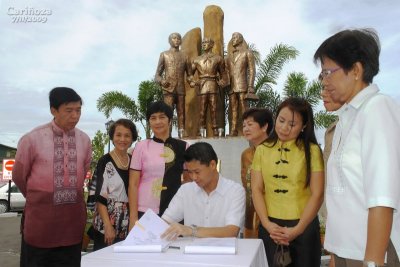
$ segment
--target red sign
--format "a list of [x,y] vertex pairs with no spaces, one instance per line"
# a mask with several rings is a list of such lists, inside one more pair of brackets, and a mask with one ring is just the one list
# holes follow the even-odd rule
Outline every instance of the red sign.
[[14,170],[13,169],[14,163],[16,161],[12,160],[9,160],[5,162],[4,166],[5,170],[10,171]]
[[15,161],[14,159],[3,159],[3,170],[2,168],[3,174],[3,180],[11,180],[12,178],[12,172]]

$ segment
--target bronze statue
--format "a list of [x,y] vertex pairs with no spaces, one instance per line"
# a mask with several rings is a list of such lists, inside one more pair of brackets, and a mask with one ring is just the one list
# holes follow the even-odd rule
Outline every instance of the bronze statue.
[[[219,87],[224,87],[224,79],[222,78],[225,71],[224,61],[222,57],[211,52],[215,41],[209,38],[205,38],[202,42],[202,48],[204,53],[193,60],[191,68],[192,75],[197,71],[199,79],[197,81],[191,80],[190,85],[192,87],[197,87],[200,100],[199,128],[204,130],[206,127],[206,118],[208,105],[210,108],[211,121],[213,132],[213,136],[218,136],[217,113],[217,99],[219,96]],[[200,130],[199,130],[199,137],[201,134]]]
[[235,32],[232,36],[231,42],[234,48],[233,53],[230,54],[226,61],[228,72],[229,70],[230,82],[229,101],[232,114],[230,125],[230,136],[238,136],[238,115],[240,111],[242,113],[248,109],[248,100],[257,100],[258,98],[254,92],[255,68],[255,62],[253,53],[247,48],[241,33]]
[[189,75],[190,67],[187,57],[183,52],[179,50],[182,41],[180,33],[173,33],[169,35],[170,49],[161,53],[160,56],[155,77],[155,81],[160,84],[163,90],[163,94],[164,102],[173,108],[175,103],[178,117],[178,131],[180,134],[185,136],[184,132],[185,126],[185,87],[184,83],[185,73]]

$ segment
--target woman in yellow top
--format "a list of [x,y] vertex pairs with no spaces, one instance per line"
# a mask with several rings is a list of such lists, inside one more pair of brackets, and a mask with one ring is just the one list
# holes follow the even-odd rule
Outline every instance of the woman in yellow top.
[[318,218],[317,214],[323,201],[324,179],[324,164],[321,150],[317,143],[314,130],[314,122],[312,109],[309,103],[303,99],[297,98],[288,98],[278,107],[274,130],[267,140],[257,147],[252,165],[251,179],[254,205],[261,222],[258,236],[263,240],[269,266],[273,266],[273,259],[277,244],[287,245],[292,259],[292,266],[320,267],[321,247]]

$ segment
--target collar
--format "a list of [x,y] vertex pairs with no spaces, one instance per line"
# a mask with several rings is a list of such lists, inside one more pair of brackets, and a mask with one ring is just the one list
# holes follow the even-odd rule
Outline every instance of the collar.
[[282,142],[282,141],[278,139],[277,143],[279,147],[292,147],[290,146],[296,145],[296,139],[290,140],[291,141]]
[[169,143],[169,142],[172,138],[173,137],[168,137],[165,141],[165,142],[161,139],[157,138],[158,137],[153,136],[152,140],[158,143],[165,143]]
[[349,103],[348,105],[354,108],[355,109],[359,109],[363,103],[373,95],[378,93],[379,91],[379,89],[377,85],[375,84],[370,84],[370,85],[361,90]]
[[[344,103],[336,112],[339,118],[341,118],[344,113],[348,108],[348,105],[350,104]],[[339,120],[340,122],[340,119]]]
[[51,124],[53,131],[57,132],[59,134],[65,134],[63,133],[67,134],[71,133],[75,131],[75,128],[68,131],[65,131],[62,129],[56,124],[54,118],[51,122]]
[[227,190],[226,186],[223,186],[224,182],[223,179],[224,179],[220,174],[218,177],[218,181],[216,189],[213,191],[216,192],[222,195],[226,195],[225,194]]
[[[227,190],[226,186],[224,186],[224,179],[226,179],[219,174],[218,178],[218,182],[216,188],[209,195],[217,193],[223,196],[224,195],[226,194]],[[204,192],[202,193],[207,194],[203,189],[196,184],[196,191],[197,193]],[[194,183],[196,182],[192,182]]]

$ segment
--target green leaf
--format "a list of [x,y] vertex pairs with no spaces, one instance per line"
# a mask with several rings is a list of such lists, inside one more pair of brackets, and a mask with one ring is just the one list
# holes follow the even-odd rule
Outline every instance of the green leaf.
[[285,83],[283,91],[285,98],[290,97],[300,97],[306,99],[310,104],[313,108],[317,106],[320,101],[320,92],[322,88],[320,83],[316,81],[312,81],[309,85],[307,77],[303,73],[299,72],[293,72],[288,75],[288,77]]
[[332,114],[325,111],[318,111],[315,115],[315,124],[317,128],[326,128],[338,119],[337,115]]
[[270,52],[259,66],[257,70],[255,81],[255,91],[262,90],[267,90],[271,89],[271,83],[275,85],[278,78],[284,66],[287,62],[296,58],[299,53],[295,48],[284,44],[279,44],[271,48]]
[[134,100],[126,95],[119,91],[110,91],[103,94],[97,101],[97,108],[99,111],[104,113],[107,118],[109,118],[111,113],[114,109],[119,109],[123,113],[125,117],[134,121],[140,120],[140,115],[138,111],[138,108]]
[[92,146],[92,160],[91,167],[92,173],[99,159],[105,154],[104,149],[104,147],[108,144],[109,140],[108,134],[104,133],[99,130],[98,130],[93,138],[91,142]]
[[149,104],[155,101],[158,101],[163,99],[162,90],[160,86],[153,80],[146,80],[148,81],[144,81],[139,84],[139,91],[138,96],[139,108],[140,118],[144,127],[146,134],[146,138],[150,138],[151,136],[151,131],[149,126],[146,121],[146,114],[147,108]]

